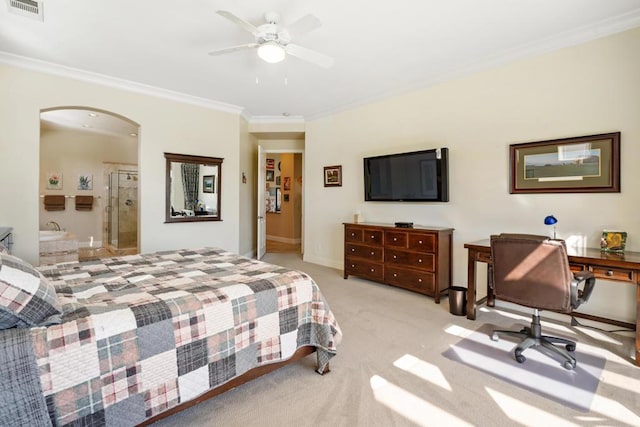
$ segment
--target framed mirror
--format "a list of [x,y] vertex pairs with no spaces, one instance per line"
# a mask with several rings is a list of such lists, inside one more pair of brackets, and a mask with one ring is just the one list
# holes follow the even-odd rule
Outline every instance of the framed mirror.
[[223,158],[168,153],[164,153],[166,161],[166,223],[176,222],[221,221],[221,183],[222,177],[221,170]]

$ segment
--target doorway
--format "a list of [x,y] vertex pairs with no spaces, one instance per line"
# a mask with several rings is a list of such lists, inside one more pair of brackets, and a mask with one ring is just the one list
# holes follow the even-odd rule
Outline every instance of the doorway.
[[[47,209],[44,202],[40,201],[39,229],[45,230],[55,226],[65,230],[67,238],[73,239],[76,259],[84,260],[121,254],[122,243],[126,243],[126,253],[138,253],[139,228],[137,172],[139,125],[124,117],[106,111],[84,107],[58,107],[40,110],[40,199],[45,201],[45,196],[63,196],[66,202],[60,210]],[[105,171],[113,164],[125,165],[132,183],[135,174],[135,186],[131,186],[124,201],[130,200],[128,208],[130,212],[124,224],[120,213],[118,245],[114,246],[104,232],[110,222],[110,197],[108,191],[111,177]],[[55,185],[50,184],[50,176],[56,176]],[[79,209],[78,202],[81,198],[86,205]]]
[[265,253],[293,253],[302,254],[303,186],[303,151],[273,150],[264,150],[264,159],[259,163],[264,181],[259,188],[264,188],[264,215]]

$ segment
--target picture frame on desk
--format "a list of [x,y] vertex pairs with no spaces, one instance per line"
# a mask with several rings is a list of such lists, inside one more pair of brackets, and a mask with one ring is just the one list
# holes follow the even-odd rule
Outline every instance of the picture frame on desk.
[[620,192],[620,132],[576,137],[510,145],[510,193],[575,193],[598,192]]
[[600,244],[602,252],[624,253],[626,245],[627,236],[627,232],[621,231],[603,230]]

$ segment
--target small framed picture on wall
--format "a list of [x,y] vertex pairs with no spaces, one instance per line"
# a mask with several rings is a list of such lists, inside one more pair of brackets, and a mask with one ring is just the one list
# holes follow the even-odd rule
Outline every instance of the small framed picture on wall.
[[341,164],[336,166],[330,166],[324,167],[324,186],[327,187],[342,186],[342,168]]

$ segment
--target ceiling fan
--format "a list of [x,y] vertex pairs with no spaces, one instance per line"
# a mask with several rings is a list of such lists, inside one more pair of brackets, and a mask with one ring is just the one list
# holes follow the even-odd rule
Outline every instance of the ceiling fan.
[[225,10],[218,10],[217,14],[233,22],[254,36],[255,42],[214,50],[208,53],[213,56],[224,54],[240,50],[257,48],[259,57],[267,62],[274,63],[282,61],[287,54],[328,69],[333,65],[333,58],[310,49],[291,43],[292,38],[304,34],[320,27],[321,23],[315,15],[308,14],[294,22],[286,28],[279,25],[280,17],[276,12],[264,13],[265,23],[256,27],[250,23]]

